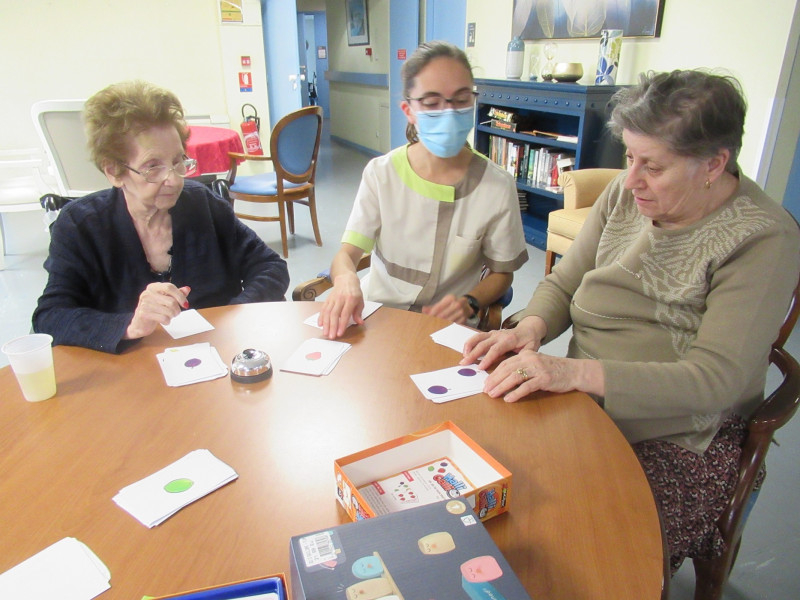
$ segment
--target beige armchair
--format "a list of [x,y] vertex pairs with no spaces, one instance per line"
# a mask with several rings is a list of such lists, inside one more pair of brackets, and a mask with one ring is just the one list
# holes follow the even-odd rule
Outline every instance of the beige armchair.
[[550,273],[556,261],[556,256],[560,256],[565,253],[580,230],[593,204],[610,181],[622,171],[619,169],[595,168],[563,172],[559,178],[559,185],[563,186],[564,200],[564,208],[550,212],[548,218],[545,265],[545,275]]

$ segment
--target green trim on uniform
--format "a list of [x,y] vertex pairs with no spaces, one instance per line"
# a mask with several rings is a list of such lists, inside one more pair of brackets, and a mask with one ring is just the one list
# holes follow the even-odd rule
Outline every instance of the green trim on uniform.
[[376,241],[360,233],[353,231],[345,231],[342,238],[341,242],[350,244],[359,248],[365,253],[371,253]]
[[452,203],[455,199],[455,188],[452,186],[433,183],[422,178],[414,172],[409,163],[407,153],[408,149],[408,145],[399,148],[391,156],[393,166],[398,175],[406,186],[410,189],[424,197],[432,199],[441,202],[447,202]]

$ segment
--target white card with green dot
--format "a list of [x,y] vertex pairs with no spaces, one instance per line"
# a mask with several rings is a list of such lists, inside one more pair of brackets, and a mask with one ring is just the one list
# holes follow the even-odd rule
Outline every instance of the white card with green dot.
[[182,458],[153,474],[122,489],[112,500],[149,528],[160,524],[182,508],[237,478],[238,474],[228,465],[218,459],[206,449],[200,449],[191,452]]

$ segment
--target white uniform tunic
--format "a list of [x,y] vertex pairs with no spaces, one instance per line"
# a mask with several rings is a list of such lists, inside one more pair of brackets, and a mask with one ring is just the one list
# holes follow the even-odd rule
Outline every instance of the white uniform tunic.
[[370,273],[362,282],[366,299],[403,309],[415,309],[435,303],[448,294],[460,296],[472,290],[479,281],[484,266],[494,272],[510,273],[521,267],[528,259],[515,183],[508,173],[479,153],[474,153],[465,177],[454,186],[437,184],[424,180],[413,171],[407,157],[407,145],[372,160],[367,164],[342,241],[372,253]]

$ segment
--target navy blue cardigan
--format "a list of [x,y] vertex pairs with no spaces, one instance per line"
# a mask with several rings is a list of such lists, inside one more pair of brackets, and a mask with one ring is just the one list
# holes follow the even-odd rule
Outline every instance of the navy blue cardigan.
[[[113,353],[121,352],[126,345],[121,338],[131,321],[141,293],[147,285],[160,279],[151,270],[121,191],[111,187],[65,205],[52,227],[49,255],[44,264],[50,276],[33,315],[34,331],[52,334],[55,344],[80,346]],[[171,210],[173,234],[171,282],[178,287],[190,286],[189,302],[193,309],[252,302],[283,300],[290,281],[286,262],[235,216],[230,205],[199,183],[187,180],[176,204]]]

